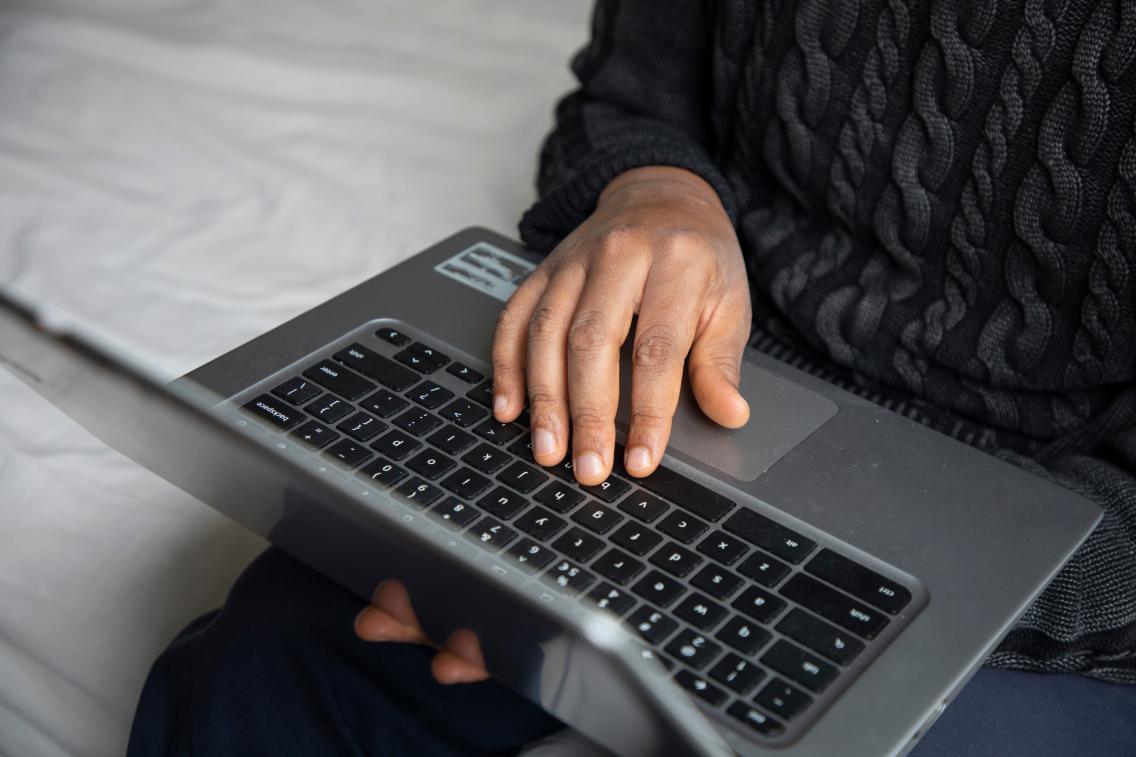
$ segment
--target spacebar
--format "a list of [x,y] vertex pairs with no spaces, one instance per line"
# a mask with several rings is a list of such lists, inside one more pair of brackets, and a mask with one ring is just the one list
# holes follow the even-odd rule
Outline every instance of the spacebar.
[[[641,487],[672,502],[694,514],[711,521],[717,521],[736,506],[735,502],[663,466],[659,466],[654,473],[645,478],[631,479]],[[622,460],[622,449],[617,450],[616,459]]]

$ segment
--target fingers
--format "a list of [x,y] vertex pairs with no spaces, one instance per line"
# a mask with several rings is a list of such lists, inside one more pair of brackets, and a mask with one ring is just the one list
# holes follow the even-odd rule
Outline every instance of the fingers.
[[739,428],[749,420],[749,406],[739,391],[741,360],[749,333],[750,319],[749,303],[735,298],[724,302],[714,312],[704,328],[696,336],[690,353],[689,370],[692,391],[702,411],[712,420],[727,428]]
[[494,414],[498,421],[506,422],[514,420],[523,410],[525,395],[525,369],[527,334],[532,311],[548,283],[548,276],[542,268],[537,268],[513,294],[498,318],[492,350],[494,397]]
[[442,684],[473,683],[485,680],[489,678],[479,640],[473,632],[467,629],[459,629],[450,634],[443,649],[434,657],[431,667],[435,679]]
[[391,641],[411,643],[428,643],[415,614],[406,591],[401,582],[390,580],[379,585],[373,594],[372,605],[366,608],[355,618],[355,632],[362,639],[368,641]]

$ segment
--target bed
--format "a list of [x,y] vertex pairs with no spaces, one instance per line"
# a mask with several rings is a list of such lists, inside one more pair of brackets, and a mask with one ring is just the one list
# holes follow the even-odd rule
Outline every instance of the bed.
[[[162,376],[172,378],[391,265],[457,228],[476,223],[509,232],[532,199],[535,158],[556,98],[572,84],[565,62],[586,37],[588,7],[584,0],[437,0],[9,0],[0,9],[0,277],[26,295],[64,304],[99,337],[140,356]],[[135,701],[151,661],[182,625],[220,602],[235,576],[265,545],[255,537],[106,448],[0,368],[0,755],[117,755],[124,751]]]

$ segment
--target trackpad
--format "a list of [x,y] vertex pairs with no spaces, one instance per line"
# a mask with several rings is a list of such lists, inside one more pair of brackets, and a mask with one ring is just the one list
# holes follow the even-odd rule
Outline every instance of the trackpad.
[[[751,407],[750,420],[744,428],[727,430],[711,422],[699,409],[687,384],[683,388],[670,440],[670,448],[702,462],[735,479],[753,481],[837,413],[838,406],[831,400],[747,361],[743,361],[741,391]],[[626,430],[630,391],[630,360],[621,360],[620,404],[619,417],[621,427]]]

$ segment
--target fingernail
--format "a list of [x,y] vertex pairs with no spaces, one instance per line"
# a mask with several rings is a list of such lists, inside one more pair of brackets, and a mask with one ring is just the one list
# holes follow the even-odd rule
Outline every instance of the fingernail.
[[648,469],[651,464],[651,457],[647,448],[642,446],[634,446],[628,450],[626,460],[626,466],[629,471],[639,471]]
[[506,412],[509,406],[509,401],[506,395],[502,394],[495,394],[493,405],[495,414]]
[[555,437],[553,433],[547,429],[543,428],[538,428],[533,431],[533,448],[536,455],[543,456],[554,454],[557,446]]
[[603,467],[602,461],[598,454],[591,452],[585,452],[576,456],[573,464],[575,470],[579,477],[586,478],[593,478],[598,476],[602,473]]

